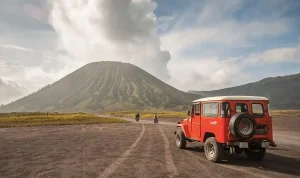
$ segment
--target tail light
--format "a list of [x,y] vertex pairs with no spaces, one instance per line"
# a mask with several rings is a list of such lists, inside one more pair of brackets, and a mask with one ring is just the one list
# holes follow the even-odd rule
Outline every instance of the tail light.
[[271,112],[270,104],[268,102],[267,108],[268,106],[268,114],[271,118],[272,117]]

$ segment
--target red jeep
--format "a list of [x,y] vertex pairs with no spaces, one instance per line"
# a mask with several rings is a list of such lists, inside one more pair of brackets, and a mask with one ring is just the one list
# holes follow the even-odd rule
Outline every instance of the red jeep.
[[272,121],[269,104],[269,99],[264,97],[250,96],[220,96],[218,97],[209,97],[196,100],[192,102],[192,112],[188,111],[189,117],[177,123],[177,131],[175,131],[176,139],[176,145],[181,149],[185,148],[187,141],[191,142],[196,141],[204,143],[204,151],[207,159],[212,162],[220,162],[224,159],[225,153],[231,154],[236,153],[240,154],[244,151],[248,158],[252,160],[262,160],[264,157],[268,146],[277,147],[273,140]]

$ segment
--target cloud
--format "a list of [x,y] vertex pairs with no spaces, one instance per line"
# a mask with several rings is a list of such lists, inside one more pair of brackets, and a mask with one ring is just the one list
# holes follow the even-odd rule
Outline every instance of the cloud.
[[9,44],[3,44],[1,45],[0,46],[0,47],[9,49],[13,49],[23,51],[33,51],[33,49],[27,48],[20,46]]
[[166,66],[170,59],[169,52],[160,50],[160,40],[156,32],[156,17],[153,13],[157,5],[149,0],[106,0],[92,1],[94,0],[81,1],[55,0],[52,5],[51,14],[51,23],[55,31],[59,34],[62,49],[67,51],[68,54],[76,60],[88,62],[95,61],[105,61],[109,60],[127,62],[134,64],[144,69],[159,78],[165,80],[169,79],[169,72]]
[[[170,82],[171,85],[175,85],[182,90],[213,90],[245,84],[251,81],[259,80],[266,77],[281,75],[289,75],[300,72],[299,68],[291,69],[284,71],[280,71],[276,68],[278,74],[274,74],[273,67],[278,66],[275,64],[284,64],[289,62],[298,63],[300,67],[300,46],[296,47],[286,48],[277,48],[268,50],[258,53],[252,53],[249,55],[228,58],[224,57],[209,57],[203,58],[191,57],[187,57],[185,61],[177,60],[172,60],[168,66],[171,72],[172,78]],[[255,75],[250,72],[256,69]]]
[[217,57],[211,57],[209,58],[190,58],[186,61],[174,60],[171,61],[168,66],[171,72],[172,78],[169,83],[176,86],[180,89],[185,90],[207,90],[220,89],[226,87],[232,86],[238,84],[242,84],[250,78],[248,74],[243,72],[243,67],[239,63],[240,58],[226,58],[221,60]]
[[239,9],[243,2],[242,0],[219,1],[217,0],[210,0],[208,1],[204,1],[202,6],[200,6],[199,12],[201,12],[196,15],[197,21],[199,23],[203,23],[207,24],[214,22],[218,22],[222,21],[227,18],[231,18],[234,12],[235,12]]
[[9,81],[13,81],[17,83],[18,81],[22,81],[23,79],[24,74],[24,70],[22,66],[21,65],[10,62],[4,61],[6,60],[1,60],[1,57],[0,59],[0,75],[1,79]]
[[270,63],[287,62],[300,62],[300,46],[296,46],[298,47],[282,48],[278,48],[267,50],[262,53],[254,54],[256,53],[251,54],[247,59],[247,62],[250,63]]
[[226,21],[214,26],[199,27],[184,29],[175,29],[166,34],[162,35],[161,39],[162,43],[162,48],[166,50],[170,50],[171,55],[180,55],[185,50],[197,45],[197,46],[206,45],[214,45],[217,47],[222,46],[226,48],[233,47],[247,47],[255,45],[252,41],[261,37],[264,37],[280,35],[288,32],[288,26],[286,21],[261,22],[257,21],[243,24],[232,21]]
[[[250,4],[244,1],[237,0],[222,2],[213,0],[207,1],[195,2],[188,10],[180,15],[174,14],[176,24],[174,25],[161,35],[162,50],[169,50],[172,58],[168,66],[171,72],[172,79],[168,83],[182,90],[213,90],[247,83],[256,79],[253,75],[253,71],[246,70],[250,62],[252,66],[261,65],[260,61],[270,61],[274,62],[285,61],[293,61],[298,60],[298,49],[294,48],[266,49],[265,43],[285,35],[291,32],[293,25],[292,20],[283,15],[289,7],[285,4],[279,5],[285,7],[285,10],[278,9],[277,14],[264,14],[259,16],[250,10],[251,5],[256,5],[252,8],[266,9],[267,11],[277,9],[278,3],[274,2],[269,4],[261,3],[256,3]],[[241,15],[241,11],[253,15],[249,17]],[[269,76],[260,76],[264,78]]]
[[[0,97],[0,104],[5,104],[24,96],[41,88],[47,84],[50,84],[60,79],[69,73],[75,69],[73,68],[78,68],[78,64],[76,63],[71,64],[69,59],[70,64],[66,66],[62,65],[63,66],[55,66],[51,64],[51,60],[46,61],[44,57],[42,61],[38,66],[33,64],[25,66],[18,61],[9,61],[1,60],[1,54],[0,56],[0,78],[1,82]],[[52,62],[56,63],[59,59],[66,63],[66,57],[62,56],[57,56],[56,60]],[[28,61],[25,56],[23,59]]]
[[48,21],[48,13],[47,8],[44,8],[47,6],[46,2],[40,1],[36,1],[33,3],[28,3],[24,4],[24,9],[25,13],[29,15],[29,17],[30,17],[38,21],[43,23],[47,23]]
[[172,23],[173,25],[176,18],[175,15],[171,15],[173,16],[164,16],[157,18],[157,29],[158,33],[163,33],[168,31],[172,26]]
[[5,81],[0,78],[0,105],[3,104],[5,104],[17,99],[22,96],[23,96],[28,93],[28,89],[27,88],[16,83],[12,81]]

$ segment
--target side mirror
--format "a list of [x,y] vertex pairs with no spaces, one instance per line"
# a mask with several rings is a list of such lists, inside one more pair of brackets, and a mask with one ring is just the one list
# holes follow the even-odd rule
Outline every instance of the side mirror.
[[187,115],[190,116],[190,111],[188,109]]

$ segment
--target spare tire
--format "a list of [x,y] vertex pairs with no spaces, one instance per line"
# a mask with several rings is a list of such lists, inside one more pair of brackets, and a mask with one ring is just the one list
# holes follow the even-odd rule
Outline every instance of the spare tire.
[[238,113],[234,114],[230,120],[229,125],[230,133],[234,136],[242,140],[244,140],[249,139],[255,135],[256,131],[257,124],[256,123],[255,118],[253,118],[250,114],[243,112]]

